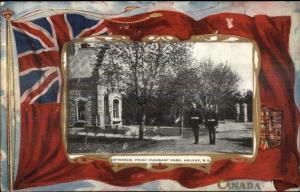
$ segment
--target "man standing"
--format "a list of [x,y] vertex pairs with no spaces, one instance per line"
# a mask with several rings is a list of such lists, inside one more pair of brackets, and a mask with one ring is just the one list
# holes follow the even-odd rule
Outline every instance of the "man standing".
[[209,108],[206,114],[205,115],[205,126],[208,128],[209,132],[209,144],[211,144],[215,145],[215,135],[216,133],[215,126],[219,125],[218,124],[218,119],[216,111],[214,109],[213,105],[209,105]]
[[202,125],[203,119],[201,113],[197,108],[196,103],[192,103],[192,108],[189,114],[189,120],[191,127],[192,127],[195,141],[194,144],[198,144],[199,136],[199,127],[201,123]]

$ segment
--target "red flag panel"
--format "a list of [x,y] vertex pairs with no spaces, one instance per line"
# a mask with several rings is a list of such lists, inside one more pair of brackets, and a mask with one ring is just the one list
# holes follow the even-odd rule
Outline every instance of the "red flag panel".
[[[259,151],[256,160],[252,163],[235,163],[228,160],[217,161],[212,167],[210,174],[191,168],[178,168],[167,171],[154,172],[141,168],[129,168],[114,172],[108,162],[97,160],[87,163],[69,163],[63,143],[60,121],[61,107],[59,103],[37,104],[29,104],[23,103],[21,107],[21,141],[19,166],[15,185],[16,189],[67,182],[84,179],[90,179],[97,180],[120,186],[129,186],[160,179],[172,179],[189,188],[202,186],[229,179],[243,179],[274,180],[276,188],[283,189],[300,184],[300,175],[298,169],[300,157],[297,148],[297,134],[299,123],[299,113],[294,101],[294,82],[295,74],[292,60],[289,54],[288,45],[290,23],[290,17],[270,17],[263,15],[251,17],[240,14],[227,13],[212,15],[197,21],[181,13],[169,11],[158,11],[129,17],[106,20],[103,24],[109,32],[115,35],[128,35],[134,40],[138,40],[147,35],[171,35],[183,40],[189,39],[191,35],[210,34],[214,33],[230,35],[236,35],[254,40],[258,45],[261,56],[261,70],[259,76],[259,81],[261,104],[281,110],[283,114],[283,123],[282,143],[278,147]],[[26,70],[27,66],[36,67],[47,64],[56,66],[60,61],[60,53],[53,51],[33,56],[19,57],[20,71]],[[63,15],[53,16],[54,27],[63,29],[57,36],[60,47],[71,38],[67,31]],[[154,18],[153,13],[161,15]]]

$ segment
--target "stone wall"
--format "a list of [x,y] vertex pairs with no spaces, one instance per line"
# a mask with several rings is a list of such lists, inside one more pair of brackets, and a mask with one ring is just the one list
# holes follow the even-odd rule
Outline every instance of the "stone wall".
[[[68,80],[68,100],[67,98],[68,106],[67,117],[69,126],[73,126],[78,120],[77,113],[77,104],[79,100],[87,102],[85,106],[86,112],[86,123],[89,125],[97,125],[103,128],[107,125],[111,126],[115,126],[122,127],[122,95],[119,93],[108,93],[105,86],[98,85],[96,80],[92,78],[80,78],[76,79],[74,78]],[[119,101],[119,118],[113,118],[113,100],[116,99]]]
[[68,119],[69,125],[73,125],[77,121],[77,117],[76,104],[79,100],[83,100],[87,102],[86,105],[86,120],[87,124],[94,125],[95,125],[96,121],[97,109],[97,87],[96,82],[94,79],[90,78],[82,78],[78,79],[70,79],[68,82],[68,88],[69,92],[68,99]]

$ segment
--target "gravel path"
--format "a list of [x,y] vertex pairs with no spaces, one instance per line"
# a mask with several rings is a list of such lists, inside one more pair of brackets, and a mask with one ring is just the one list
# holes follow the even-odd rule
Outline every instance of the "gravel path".
[[217,129],[216,138],[216,145],[209,145],[208,130],[205,128],[200,129],[199,134],[199,144],[197,145],[193,144],[194,141],[192,131],[191,129],[184,129],[183,133],[183,137],[178,139],[163,143],[156,143],[131,150],[125,152],[144,153],[174,153],[178,152],[183,153],[189,153],[216,152],[226,152],[230,153],[234,152],[247,154],[252,153],[252,123],[228,123],[224,124],[220,124]]
[[204,127],[199,130],[199,144],[195,145],[193,136],[192,129],[187,128],[183,130],[183,136],[171,137],[169,139],[161,140],[146,139],[142,140],[122,138],[93,138],[97,141],[92,142],[90,137],[88,140],[89,141],[87,145],[83,143],[68,143],[69,152],[82,153],[130,153],[147,154],[151,153],[158,154],[174,154],[179,153],[194,154],[206,152],[217,152],[251,154],[252,152],[252,123],[241,123],[227,122],[224,124],[219,124],[216,134],[216,145],[209,145],[208,130]]

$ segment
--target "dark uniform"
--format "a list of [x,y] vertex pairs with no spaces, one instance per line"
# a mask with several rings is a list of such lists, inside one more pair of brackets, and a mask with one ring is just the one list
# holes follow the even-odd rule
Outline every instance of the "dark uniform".
[[209,132],[209,139],[210,143],[208,144],[215,144],[215,135],[216,133],[215,126],[219,125],[218,124],[218,118],[216,112],[212,110],[209,110],[205,115],[205,126],[208,128]]
[[189,120],[191,127],[192,127],[195,141],[195,144],[197,144],[199,139],[199,125],[203,123],[203,120],[201,112],[198,110],[193,108],[190,112],[189,115]]

